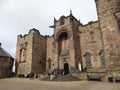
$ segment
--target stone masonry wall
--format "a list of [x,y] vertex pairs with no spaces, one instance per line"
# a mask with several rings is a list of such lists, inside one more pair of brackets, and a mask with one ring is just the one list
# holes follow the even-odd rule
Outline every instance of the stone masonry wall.
[[80,41],[79,32],[79,28],[80,22],[78,21],[74,18],[72,23],[73,33],[74,49],[75,51],[75,69],[78,69],[78,66],[81,61],[81,52]]
[[55,52],[54,51],[54,40],[53,36],[49,37],[48,35],[47,40],[47,52],[46,65],[46,70],[50,69],[48,68],[48,60],[51,60],[52,64],[51,62],[52,65],[52,69],[51,67],[52,71],[54,68],[57,68],[57,61],[54,57]]
[[46,36],[44,36],[40,35],[39,31],[38,30],[34,30],[33,41],[33,48],[32,57],[33,55],[32,60],[32,72],[35,74],[41,74],[45,72],[46,70],[46,57],[47,51],[46,53],[47,47],[47,40]]
[[107,66],[108,71],[112,72],[113,70],[113,72],[118,71],[120,74],[119,69],[120,71],[120,52],[119,54],[120,50],[120,29],[118,25],[119,25],[118,22],[119,22],[115,15],[115,14],[120,12],[120,0],[96,0],[98,15],[101,27],[101,29],[103,40],[105,52],[106,57],[105,55]]
[[5,57],[0,57],[0,78],[6,78],[12,76],[12,70],[14,59],[13,58]]
[[[82,26],[79,27],[80,35],[79,33],[80,37],[80,44],[82,56],[83,69],[86,69],[87,67],[87,71],[90,72],[103,72],[105,68],[104,65],[102,69],[102,67],[99,54],[103,49],[102,41],[101,36],[99,22],[90,22],[89,24]],[[91,54],[91,64],[93,64],[89,67],[86,66],[86,62],[85,55],[87,52]]]

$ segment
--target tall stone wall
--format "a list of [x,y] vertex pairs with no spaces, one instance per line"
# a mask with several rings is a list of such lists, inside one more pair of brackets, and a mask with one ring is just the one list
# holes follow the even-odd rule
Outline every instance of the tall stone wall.
[[75,57],[75,69],[78,69],[79,64],[81,61],[81,51],[80,42],[79,29],[80,22],[74,18],[72,22],[73,36],[74,45]]
[[118,13],[120,13],[120,0],[96,0],[98,15],[100,23],[103,41],[105,53],[105,55],[107,66],[107,70],[111,72],[114,71],[112,72],[116,71],[114,72],[118,71],[119,73],[120,67],[120,52],[119,54],[120,50],[120,34],[119,21],[119,17]]
[[39,31],[38,30],[34,30],[33,41],[33,45],[32,60],[32,72],[36,74],[40,74],[45,72],[46,70],[46,57],[47,51],[46,53],[47,47],[47,40],[46,36],[44,36],[40,35]]
[[[53,36],[48,36],[47,39],[47,50],[46,63],[46,70],[48,70],[50,71],[54,69],[58,69],[57,68],[58,64],[57,66],[57,61],[54,57],[55,52],[54,47],[54,40]],[[49,68],[49,59],[51,62],[51,68]],[[51,70],[49,70],[49,69],[50,69]]]
[[[89,24],[85,25],[79,27],[80,35],[79,33],[80,37],[80,42],[81,52],[82,58],[83,70],[87,69],[87,72],[103,72],[105,68],[105,66],[102,66],[101,63],[100,57],[99,53],[104,50],[103,49],[103,48],[101,35],[99,22],[90,22]],[[91,66],[87,66],[86,63],[86,61],[85,54],[88,53],[91,55]]]

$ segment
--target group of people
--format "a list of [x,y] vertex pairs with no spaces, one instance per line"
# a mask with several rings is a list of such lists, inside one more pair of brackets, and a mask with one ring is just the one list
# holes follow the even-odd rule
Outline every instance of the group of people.
[[31,79],[34,78],[34,73],[32,71],[29,75],[30,80]]

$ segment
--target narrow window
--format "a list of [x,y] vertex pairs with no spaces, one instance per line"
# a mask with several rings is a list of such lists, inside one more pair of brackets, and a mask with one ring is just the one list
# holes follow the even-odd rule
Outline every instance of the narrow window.
[[[118,26],[120,29],[120,12],[116,12],[118,13],[115,13],[116,18],[118,22]],[[119,9],[120,9],[120,8],[119,7]]]
[[62,16],[60,20],[60,25],[64,25],[64,16]]
[[42,64],[42,61],[40,59],[39,64]]
[[85,56],[86,62],[86,66],[91,66],[91,57],[90,53],[86,53]]
[[100,54],[101,65],[105,65],[105,58],[103,50]]
[[51,69],[51,59],[49,59],[48,62],[48,69]]
[[91,42],[94,42],[95,40],[94,36],[94,32],[90,32]]

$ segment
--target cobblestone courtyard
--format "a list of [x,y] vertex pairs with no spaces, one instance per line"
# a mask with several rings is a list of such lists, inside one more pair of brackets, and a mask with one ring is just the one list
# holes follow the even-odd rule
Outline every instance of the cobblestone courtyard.
[[0,82],[0,90],[99,90],[97,89],[106,90],[120,90],[120,83],[114,83],[104,82],[100,82],[84,81],[78,81],[64,82],[60,82],[48,81],[32,80],[27,79],[15,78],[12,78],[8,79],[1,79]]

